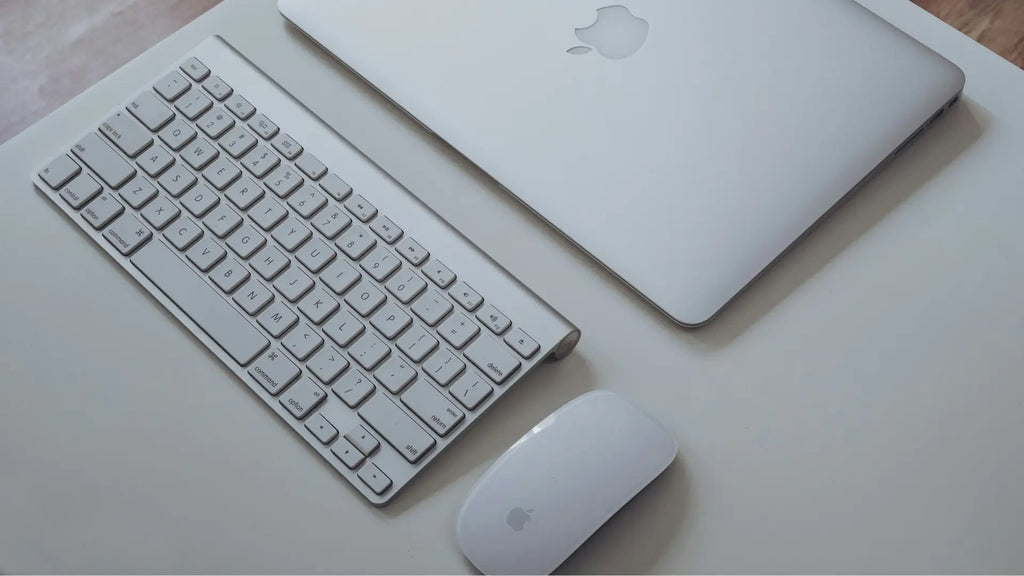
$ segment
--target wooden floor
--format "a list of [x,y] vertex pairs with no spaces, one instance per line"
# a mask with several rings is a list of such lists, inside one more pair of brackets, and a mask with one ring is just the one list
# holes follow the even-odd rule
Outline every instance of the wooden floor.
[[927,10],[944,21],[1021,68],[1024,68],[1024,0],[911,0],[916,4]]
[[[221,0],[0,0],[0,143],[5,141],[213,6]],[[1024,68],[1024,0],[911,0],[1015,64]]]

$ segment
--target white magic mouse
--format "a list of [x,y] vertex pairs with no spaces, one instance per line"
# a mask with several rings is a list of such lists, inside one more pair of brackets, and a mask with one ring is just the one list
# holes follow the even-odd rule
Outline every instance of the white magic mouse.
[[504,453],[487,471],[472,488],[458,516],[455,536],[466,558],[485,574],[550,574],[616,512],[665,469],[677,455],[677,441],[666,427],[621,395],[606,391],[593,391],[572,400],[540,422]]

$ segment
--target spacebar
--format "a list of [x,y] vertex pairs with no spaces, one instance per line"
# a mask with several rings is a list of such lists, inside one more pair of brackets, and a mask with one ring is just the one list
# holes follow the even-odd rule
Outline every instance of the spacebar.
[[268,340],[248,322],[195,273],[161,242],[150,242],[131,258],[132,263],[191,319],[239,364],[246,365],[269,345]]

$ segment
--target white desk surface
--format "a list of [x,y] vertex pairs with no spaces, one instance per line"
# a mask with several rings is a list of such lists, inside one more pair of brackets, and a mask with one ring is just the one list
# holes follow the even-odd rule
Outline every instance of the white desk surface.
[[[321,52],[282,20],[271,0],[251,3],[237,0],[211,11],[0,148],[0,172],[6,176],[0,220],[0,383],[0,572],[462,572],[471,570],[453,541],[453,521],[463,495],[487,465],[534,423],[572,397],[596,388],[624,391],[668,423],[679,437],[680,457],[675,464],[562,566],[565,572],[995,572],[1024,570],[1024,100],[1024,73],[908,2],[866,1],[867,6],[959,64],[968,75],[964,101],[705,328],[690,332],[675,327],[501,191],[489,180]],[[214,32],[221,35],[582,328],[583,340],[571,357],[543,368],[499,405],[388,508],[367,505],[198,343],[33,189],[27,176],[150,76]]]

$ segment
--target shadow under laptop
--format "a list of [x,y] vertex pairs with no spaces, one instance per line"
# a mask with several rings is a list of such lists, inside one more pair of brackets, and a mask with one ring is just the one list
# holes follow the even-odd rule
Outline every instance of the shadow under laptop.
[[796,291],[799,286],[815,275],[846,248],[922,187],[975,142],[990,124],[990,115],[984,107],[965,95],[960,102],[952,107],[877,174],[848,196],[726,305],[721,312],[704,327],[684,331],[689,341],[715,349],[728,345],[761,319],[770,311]]

